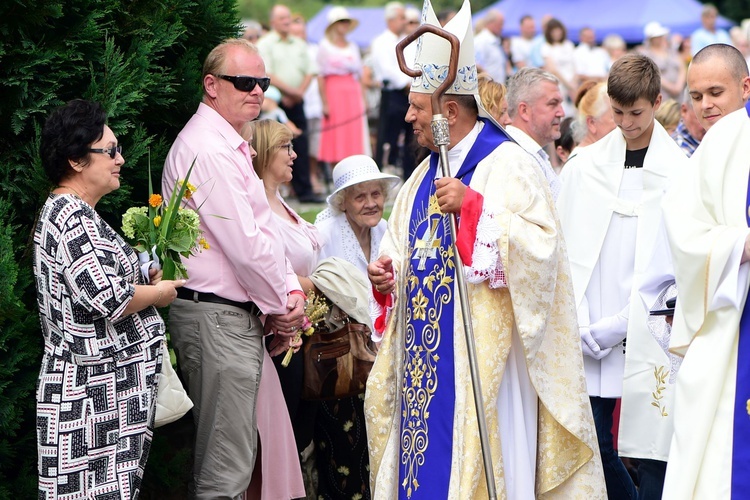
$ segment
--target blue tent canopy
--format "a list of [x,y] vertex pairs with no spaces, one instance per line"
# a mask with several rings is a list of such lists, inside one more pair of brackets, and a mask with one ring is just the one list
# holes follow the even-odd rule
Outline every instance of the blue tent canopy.
[[[607,34],[617,33],[628,43],[634,44],[643,42],[643,27],[651,21],[657,21],[668,28],[674,33],[688,35],[701,26],[700,17],[703,4],[695,0],[623,0],[619,1],[607,0],[501,0],[473,14],[474,22],[478,21],[491,9],[501,10],[505,17],[503,36],[518,35],[520,19],[525,15],[530,15],[537,21],[537,29],[540,29],[539,22],[544,15],[549,14],[560,20],[566,27],[569,39],[577,43],[579,30],[589,26],[595,30],[597,40],[601,41]],[[717,20],[717,27],[726,28],[730,27],[735,23],[720,16]]]

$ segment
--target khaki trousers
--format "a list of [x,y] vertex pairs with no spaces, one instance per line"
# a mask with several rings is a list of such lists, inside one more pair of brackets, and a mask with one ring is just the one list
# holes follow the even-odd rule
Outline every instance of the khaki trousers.
[[196,430],[194,454],[193,479],[190,486],[190,497],[198,499],[239,499],[250,483],[257,453],[256,398],[263,360],[262,341],[263,326],[259,318],[240,308],[225,305],[203,302],[198,303],[178,298],[171,305],[169,313],[169,330],[171,342],[177,354],[179,367],[187,386],[188,393],[194,403],[193,414]]

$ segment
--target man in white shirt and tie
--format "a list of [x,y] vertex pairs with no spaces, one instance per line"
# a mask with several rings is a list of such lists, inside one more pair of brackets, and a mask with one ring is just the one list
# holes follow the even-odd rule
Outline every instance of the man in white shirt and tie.
[[550,164],[549,157],[543,148],[560,137],[560,124],[565,115],[562,106],[563,98],[559,88],[559,81],[554,75],[538,68],[526,67],[518,71],[508,82],[508,113],[513,123],[507,127],[507,131],[518,144],[535,158],[549,184],[553,196],[556,200],[561,188],[560,180]]

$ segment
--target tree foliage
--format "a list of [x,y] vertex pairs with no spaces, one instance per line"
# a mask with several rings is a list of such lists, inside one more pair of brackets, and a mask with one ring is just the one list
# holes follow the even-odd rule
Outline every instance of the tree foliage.
[[750,18],[750,0],[722,0],[710,1],[700,0],[704,3],[710,3],[714,4],[722,15],[733,20],[739,24],[743,19]]
[[203,58],[218,42],[239,32],[235,0],[38,0],[32,4],[19,0],[0,1],[0,65],[3,69],[4,92],[0,96],[0,298],[0,498],[31,498],[36,496],[36,454],[34,392],[41,359],[42,344],[31,265],[30,237],[36,216],[51,187],[40,165],[38,152],[40,131],[50,110],[76,97],[100,101],[109,113],[109,123],[124,148],[125,163],[121,189],[103,198],[96,209],[117,229],[121,212],[147,198],[147,169],[149,162],[157,179],[171,142],[195,109],[201,96],[200,76]]

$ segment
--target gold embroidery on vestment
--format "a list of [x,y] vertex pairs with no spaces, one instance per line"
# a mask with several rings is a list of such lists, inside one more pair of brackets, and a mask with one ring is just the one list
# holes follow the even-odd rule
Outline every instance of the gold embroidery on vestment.
[[[420,468],[424,463],[424,456],[429,445],[429,430],[430,404],[438,386],[437,367],[440,358],[436,353],[443,337],[439,322],[442,316],[444,306],[453,300],[453,278],[446,275],[446,269],[453,268],[452,259],[452,250],[440,247],[438,239],[438,245],[434,246],[430,243],[429,247],[435,249],[435,258],[427,258],[434,263],[427,275],[420,281],[413,273],[410,266],[410,274],[406,280],[409,292],[417,291],[409,302],[406,313],[404,373],[407,374],[402,385],[402,394],[401,463],[406,471],[400,487],[405,488],[407,499],[419,488],[418,474]],[[427,223],[430,229],[437,230],[437,224],[445,223],[443,216],[431,223],[429,214],[417,225],[418,229]],[[420,332],[416,332],[412,320],[420,320],[426,323]],[[436,205],[436,198],[433,194],[430,199],[430,208]],[[410,249],[409,255],[416,256],[415,249]],[[448,342],[452,341],[452,334],[445,337]]]
[[666,388],[667,377],[669,373],[665,366],[654,367],[654,375],[656,382],[656,386],[655,391],[651,393],[654,400],[650,404],[658,409],[662,417],[668,417],[667,407],[662,404],[663,396],[663,392]]

